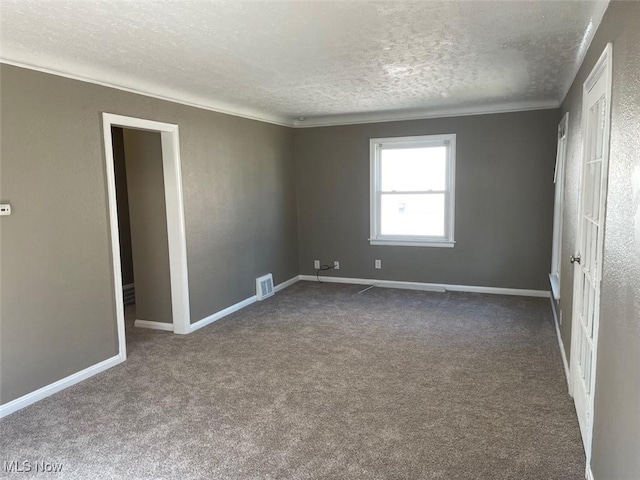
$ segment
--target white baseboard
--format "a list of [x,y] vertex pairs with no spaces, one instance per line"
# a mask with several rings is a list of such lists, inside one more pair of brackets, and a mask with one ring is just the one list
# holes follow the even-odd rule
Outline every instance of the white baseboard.
[[559,327],[559,319],[554,305],[554,301],[553,297],[550,297],[552,312],[553,312],[555,329],[563,363],[565,376],[567,382],[568,392],[572,397],[572,389],[569,365],[564,345]]
[[0,418],[4,417],[49,396],[112,367],[124,361],[123,356],[119,354],[110,358],[64,378],[30,393],[4,404],[0,405]]
[[[192,332],[210,324],[235,312],[240,310],[251,304],[255,303],[257,300],[256,294],[250,297],[213,314],[190,325],[188,333]],[[301,276],[295,276],[288,280],[279,284],[274,287],[274,292],[278,292],[299,281]]]
[[250,297],[213,314],[200,320],[196,322],[191,324],[187,333],[191,333],[220,319],[244,308],[256,302],[257,300],[256,294]]
[[[332,283],[359,284],[366,285],[373,285],[377,287],[407,289],[416,290],[441,292],[450,291],[507,295],[535,297],[548,298],[550,295],[549,291],[534,290],[479,286],[458,285],[400,281],[338,277],[328,277],[320,276],[321,282]],[[315,275],[300,275],[300,280],[307,281],[318,281]]]
[[133,325],[136,327],[152,329],[167,331],[173,332],[174,328],[173,327],[173,323],[169,323],[161,322],[136,319]]
[[275,292],[278,292],[300,281],[300,275],[297,275],[275,286],[274,289]]

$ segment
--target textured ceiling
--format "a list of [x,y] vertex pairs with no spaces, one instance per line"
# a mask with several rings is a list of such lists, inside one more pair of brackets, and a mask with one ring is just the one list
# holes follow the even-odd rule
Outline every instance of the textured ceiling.
[[294,1],[230,1],[84,0],[68,1],[0,0],[0,56],[4,62],[45,69],[242,115],[290,124],[303,115],[311,123],[394,116],[407,118],[447,112],[492,111],[557,105],[567,90],[607,2],[555,1],[446,2]]

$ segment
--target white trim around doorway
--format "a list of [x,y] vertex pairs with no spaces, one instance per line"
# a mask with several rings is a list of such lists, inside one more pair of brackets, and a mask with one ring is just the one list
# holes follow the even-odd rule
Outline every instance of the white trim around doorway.
[[167,227],[171,286],[171,292],[173,323],[171,329],[174,333],[187,334],[190,330],[190,319],[185,227],[178,125],[113,114],[104,112],[102,116],[107,179],[107,186],[113,267],[113,276],[119,349],[123,359],[126,359],[126,351],[123,298],[122,293],[121,265],[114,164],[111,127],[120,127],[157,132],[161,134],[164,187],[165,191]]

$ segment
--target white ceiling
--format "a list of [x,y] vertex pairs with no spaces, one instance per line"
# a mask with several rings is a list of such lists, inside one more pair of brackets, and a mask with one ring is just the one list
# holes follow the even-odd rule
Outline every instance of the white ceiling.
[[70,1],[0,0],[0,57],[3,62],[32,67],[212,109],[284,124],[310,125],[525,109],[557,106],[566,93],[608,2],[560,1],[421,1],[417,2],[323,1],[242,1],[74,0]]

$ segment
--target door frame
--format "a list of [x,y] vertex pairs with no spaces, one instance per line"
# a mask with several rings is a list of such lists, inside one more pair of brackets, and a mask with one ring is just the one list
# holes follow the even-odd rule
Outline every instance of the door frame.
[[[602,76],[606,74],[606,82],[605,89],[607,96],[604,119],[602,174],[600,197],[600,210],[602,218],[602,227],[598,233],[596,249],[597,264],[599,268],[597,273],[593,325],[593,353],[590,392],[587,404],[587,410],[589,421],[587,427],[587,434],[584,445],[588,470],[590,465],[594,419],[594,403],[597,367],[597,359],[600,311],[600,301],[602,270],[602,263],[604,248],[604,232],[606,228],[606,203],[608,188],[609,157],[611,121],[612,71],[612,43],[608,43],[601,55],[583,84],[581,129],[582,135],[582,152],[580,158],[580,186],[578,200],[578,232],[576,253],[583,254],[578,249],[583,249],[583,201],[586,178],[586,165],[589,108],[587,100],[588,94]],[[577,355],[577,336],[579,319],[577,315],[580,299],[577,293],[581,268],[579,264],[574,270],[573,291],[571,348],[570,371],[572,388],[578,380]]]
[[179,334],[189,333],[190,321],[188,275],[185,226],[178,125],[102,112],[107,181],[107,186],[113,268],[113,280],[115,295],[119,351],[126,359],[126,350],[124,316],[124,304],[122,294],[121,262],[115,178],[115,170],[111,127],[121,127],[155,132],[159,132],[161,136],[162,159],[166,212],[173,324],[173,332]]
[[549,275],[552,290],[552,296],[556,301],[560,301],[560,286],[562,259],[562,233],[564,218],[564,186],[565,180],[569,122],[569,111],[567,111],[561,120],[558,126],[558,132],[556,162],[554,172],[554,214],[551,271]]

